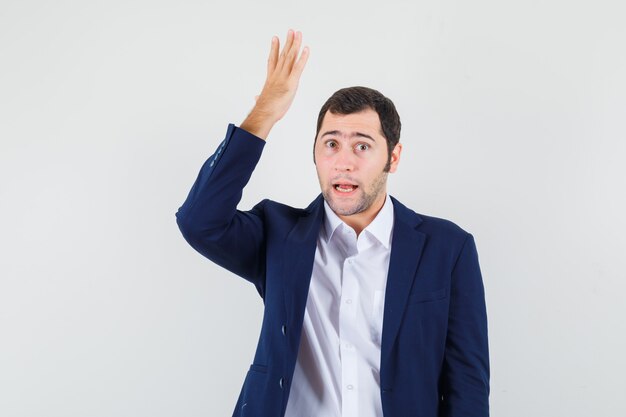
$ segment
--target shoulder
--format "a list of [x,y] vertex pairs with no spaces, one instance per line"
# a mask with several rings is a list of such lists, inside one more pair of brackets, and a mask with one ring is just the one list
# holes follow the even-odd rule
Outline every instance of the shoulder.
[[321,214],[323,211],[323,198],[320,194],[317,198],[310,203],[307,207],[303,208],[294,207],[283,203],[268,199],[265,199],[258,203],[252,210],[261,211],[266,225],[271,229],[275,229],[279,233],[288,232],[294,226],[299,223],[312,228],[318,227],[321,220]]
[[413,229],[415,233],[422,234],[424,241],[424,257],[431,260],[435,259],[437,263],[444,265],[455,265],[466,247],[470,250],[475,250],[475,246],[473,236],[468,232],[451,220],[424,214],[418,213],[408,208],[396,200],[394,200],[394,211],[396,214],[396,222],[393,228],[400,227],[406,230],[407,226]]
[[424,231],[428,231],[435,233],[452,236],[466,237],[469,233],[451,220],[428,215],[415,213],[422,219],[420,230]]
[[441,248],[446,248],[455,252],[464,246],[466,240],[471,237],[471,234],[451,220],[416,212],[404,205],[393,197],[392,199],[394,206],[394,212],[396,216],[396,221],[412,227],[418,232],[424,234],[429,245]]
[[296,218],[310,215],[316,213],[320,208],[322,203],[320,195],[307,206],[308,207],[302,208],[295,207],[269,199],[265,199],[256,204],[255,208],[261,209],[267,214],[274,214],[279,216]]

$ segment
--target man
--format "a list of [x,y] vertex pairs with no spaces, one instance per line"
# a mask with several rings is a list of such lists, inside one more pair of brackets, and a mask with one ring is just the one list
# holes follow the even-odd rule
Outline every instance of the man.
[[261,154],[272,126],[285,115],[292,101],[309,54],[308,47],[300,52],[301,33],[290,30],[280,55],[278,38],[272,38],[266,82],[253,110],[239,128],[230,124],[225,139],[205,164],[177,216],[178,225],[187,241],[204,256],[254,284],[265,303],[263,323],[256,354],[241,391],[233,416],[340,417],[384,417],[488,416],[489,373],[485,301],[477,254],[472,236],[448,221],[416,214],[386,193],[387,175],[396,171],[401,156],[400,120],[392,102],[375,90],[358,86],[337,91],[321,109],[314,146],[314,159],[322,193],[305,209],[297,209],[265,199],[249,211],[237,211],[236,206]]

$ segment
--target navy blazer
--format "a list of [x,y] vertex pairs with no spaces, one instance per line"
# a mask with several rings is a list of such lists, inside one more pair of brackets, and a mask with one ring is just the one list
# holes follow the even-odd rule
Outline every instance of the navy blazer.
[[[384,417],[488,417],[489,371],[486,310],[483,285],[473,236],[447,220],[417,214],[392,197],[394,212],[394,225],[384,307],[380,370],[380,392]],[[204,164],[186,200],[177,213],[177,222],[184,237],[193,248],[211,260],[254,284],[265,305],[261,332],[254,360],[246,376],[233,416],[240,417],[284,417],[297,356],[317,240],[323,217],[323,199],[320,194],[306,209],[298,209],[265,199],[248,211],[236,210],[242,193],[261,155],[265,141],[231,124],[224,139],[216,151]]]

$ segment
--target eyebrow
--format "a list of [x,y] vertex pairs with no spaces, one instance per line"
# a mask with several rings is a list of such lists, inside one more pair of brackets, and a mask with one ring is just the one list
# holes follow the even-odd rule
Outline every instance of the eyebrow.
[[[372,141],[372,142],[376,142],[374,138],[372,136],[359,132],[355,132],[348,136],[351,137],[360,137],[368,139]],[[322,138],[328,135],[341,136],[343,136],[341,132],[338,130],[331,130],[333,131],[328,131],[322,134],[320,138]]]

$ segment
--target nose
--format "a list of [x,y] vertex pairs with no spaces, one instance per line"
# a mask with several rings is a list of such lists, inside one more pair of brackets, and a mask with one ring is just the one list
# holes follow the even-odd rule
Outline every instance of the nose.
[[349,149],[345,149],[340,151],[335,155],[335,159],[334,168],[337,171],[344,172],[349,172],[354,171],[355,165],[355,156],[353,152]]

